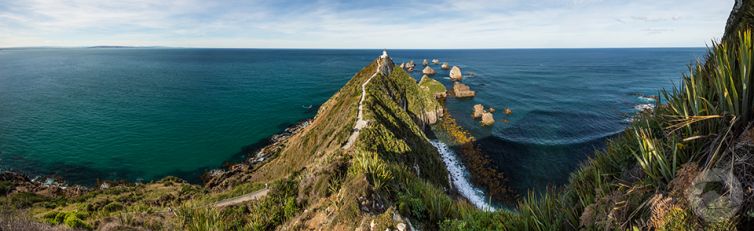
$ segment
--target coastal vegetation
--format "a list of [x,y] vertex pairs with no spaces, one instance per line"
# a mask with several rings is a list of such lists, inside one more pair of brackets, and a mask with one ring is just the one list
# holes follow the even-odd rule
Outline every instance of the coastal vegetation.
[[[680,88],[662,91],[665,102],[652,111],[646,111],[637,116],[631,126],[620,136],[611,140],[604,151],[598,151],[594,157],[571,175],[569,183],[561,189],[554,189],[540,196],[529,195],[519,203],[515,212],[501,212],[447,221],[442,228],[450,230],[484,229],[479,220],[488,219],[487,223],[498,222],[510,230],[566,230],[579,229],[642,230],[648,229],[665,230],[747,230],[752,224],[754,211],[752,167],[751,161],[754,156],[754,143],[751,138],[754,91],[751,71],[754,66],[752,31],[744,27],[721,42],[713,44],[705,62],[699,62],[690,67],[689,76],[684,76]],[[717,188],[720,195],[716,203],[720,203],[725,212],[708,211],[710,204],[699,204],[693,193],[700,175],[708,174],[718,168],[728,177],[737,179],[743,189],[735,190],[736,184],[727,182]]]
[[[165,230],[298,230],[302,229],[349,230],[575,230],[716,230],[747,229],[754,225],[754,124],[754,77],[754,45],[750,22],[754,7],[747,0],[732,18],[747,25],[733,25],[721,42],[712,45],[706,59],[691,66],[689,74],[683,77],[679,87],[663,91],[655,109],[639,112],[625,132],[615,137],[571,175],[568,184],[537,194],[516,195],[508,188],[504,174],[492,167],[488,158],[477,146],[474,138],[443,110],[444,85],[426,76],[417,83],[403,68],[396,68],[386,54],[361,70],[320,108],[316,116],[293,134],[277,141],[261,157],[207,174],[206,185],[195,185],[172,176],[150,183],[103,182],[93,189],[47,184],[9,173],[0,175],[0,224],[2,229]],[[472,182],[482,188],[493,201],[509,205],[510,209],[482,210],[471,204],[453,188],[440,155],[429,140],[443,138],[457,153],[470,173]],[[367,126],[360,130],[353,146],[345,146],[354,128],[361,96]],[[724,183],[698,189],[699,177],[724,172]],[[720,192],[712,201],[700,200],[698,192]],[[263,191],[265,195],[244,201],[244,196]],[[722,211],[709,211],[711,202],[724,207]]]

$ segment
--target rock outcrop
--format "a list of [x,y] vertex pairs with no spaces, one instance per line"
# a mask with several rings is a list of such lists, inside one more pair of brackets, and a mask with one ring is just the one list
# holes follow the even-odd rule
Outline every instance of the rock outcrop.
[[442,107],[438,107],[433,110],[429,110],[424,112],[423,118],[425,123],[428,125],[432,125],[437,123],[439,119],[443,117],[444,113],[444,111]]
[[431,61],[433,65],[436,65],[440,63],[439,59],[432,59],[432,61]]
[[462,76],[461,69],[457,66],[453,66],[450,71],[450,76],[451,80],[455,81],[459,81],[462,80]]
[[438,100],[441,100],[447,96],[446,93],[447,91],[444,85],[437,80],[433,79],[426,75],[423,75],[419,82],[418,87],[420,92],[420,96],[423,100],[422,104],[424,105],[422,109],[421,118],[425,124],[431,125],[437,123],[439,119],[443,117],[444,110],[442,106]]
[[448,63],[446,62],[445,62],[441,65],[441,69],[445,70],[449,70],[450,68]]
[[455,82],[453,88],[453,93],[456,98],[460,98],[473,97],[475,96],[475,91],[471,90],[469,86],[458,82]]
[[410,60],[410,61],[404,64],[402,68],[406,69],[406,71],[411,72],[413,72],[415,68],[416,65],[413,60]]
[[493,125],[495,121],[492,113],[488,112],[483,112],[481,119],[482,117],[481,124],[484,126],[489,126]]
[[480,119],[484,113],[484,106],[481,104],[477,104],[473,106],[473,109],[472,118],[476,119]]
[[429,65],[429,61],[427,59],[423,59],[422,65],[424,66],[428,66]]
[[436,71],[430,67],[428,66],[426,66],[422,71],[423,74],[431,76],[431,75],[435,75],[436,73]]

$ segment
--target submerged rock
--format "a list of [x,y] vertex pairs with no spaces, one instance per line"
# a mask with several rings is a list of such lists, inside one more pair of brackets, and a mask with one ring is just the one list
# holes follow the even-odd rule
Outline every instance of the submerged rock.
[[458,98],[473,97],[475,96],[475,91],[471,90],[468,85],[463,84],[458,82],[455,82],[453,88],[453,92],[454,96]]
[[484,126],[489,126],[493,125],[495,121],[492,113],[488,112],[484,112],[482,115],[482,117],[481,124]]
[[459,81],[462,80],[462,76],[461,69],[457,66],[453,66],[451,70],[450,71],[450,76],[451,80],[455,81]]
[[507,116],[508,115],[512,114],[512,110],[511,109],[506,107],[504,110],[504,112]]
[[426,66],[422,71],[423,74],[428,75],[435,75],[436,73],[436,71],[430,67],[428,66]]
[[473,110],[472,117],[475,119],[480,119],[482,116],[484,112],[484,106],[481,104],[477,104],[473,106]]
[[450,69],[449,64],[446,62],[445,62],[441,65],[441,69],[446,70]]

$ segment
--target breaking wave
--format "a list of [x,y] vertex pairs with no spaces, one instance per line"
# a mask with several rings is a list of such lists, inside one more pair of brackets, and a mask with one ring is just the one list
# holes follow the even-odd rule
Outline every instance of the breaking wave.
[[469,173],[459,160],[454,152],[445,144],[436,140],[430,140],[429,142],[438,150],[446,166],[453,186],[457,189],[459,193],[467,199],[474,205],[480,209],[488,211],[495,211],[496,209],[485,200],[484,192],[481,190],[474,187],[469,180]]

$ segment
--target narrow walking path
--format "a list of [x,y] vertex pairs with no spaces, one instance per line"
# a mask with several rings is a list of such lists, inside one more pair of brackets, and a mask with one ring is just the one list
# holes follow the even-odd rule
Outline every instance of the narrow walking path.
[[368,121],[363,119],[363,103],[366,97],[366,86],[373,78],[379,74],[385,59],[388,57],[386,52],[383,52],[383,54],[378,61],[378,65],[375,69],[375,73],[368,79],[363,83],[361,87],[362,89],[361,96],[358,107],[358,111],[357,120],[354,126],[353,131],[346,144],[341,148],[345,149],[349,149],[354,143],[358,137],[361,129],[365,128],[368,124]]
[[258,199],[268,194],[270,190],[268,189],[263,189],[254,192],[235,197],[223,200],[218,202],[214,204],[214,207],[219,208],[238,204],[249,201]]

